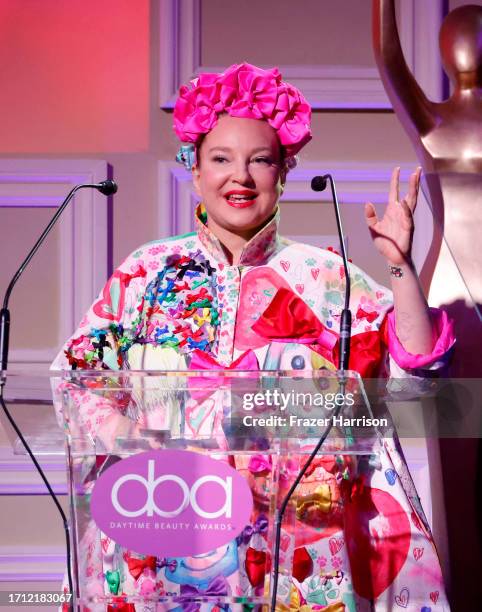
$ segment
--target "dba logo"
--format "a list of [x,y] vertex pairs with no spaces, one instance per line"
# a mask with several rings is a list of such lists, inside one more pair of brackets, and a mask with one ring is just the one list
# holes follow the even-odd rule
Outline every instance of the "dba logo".
[[140,453],[114,463],[99,477],[93,489],[91,499],[91,515],[100,530],[120,545],[138,553],[155,556],[176,557],[199,555],[224,545],[235,539],[249,522],[253,507],[251,490],[243,477],[224,460],[216,460],[205,454],[181,450],[159,450]]
[[[190,504],[196,514],[200,517],[208,519],[221,517],[232,518],[232,477],[228,476],[224,479],[214,475],[208,475],[200,477],[189,487],[184,479],[174,474],[166,474],[154,479],[155,461],[149,459],[147,479],[137,474],[129,473],[117,479],[112,488],[111,499],[113,506],[118,513],[126,517],[138,517],[146,514],[149,518],[155,514],[161,517],[175,517],[182,513]],[[147,499],[144,505],[137,510],[126,510],[119,500],[119,490],[126,482],[135,481],[141,483],[147,491]],[[157,487],[166,482],[171,482],[176,484],[182,494],[182,499],[178,507],[172,510],[161,510],[154,500],[154,494]],[[196,495],[201,487],[214,482],[224,490],[224,502],[218,510],[210,512],[202,509]]]

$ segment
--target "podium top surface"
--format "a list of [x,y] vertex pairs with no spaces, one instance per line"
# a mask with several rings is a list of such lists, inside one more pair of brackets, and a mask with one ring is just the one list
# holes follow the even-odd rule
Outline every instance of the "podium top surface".
[[[133,452],[154,446],[175,446],[192,445],[194,440],[200,447],[218,449],[223,446],[232,453],[247,451],[253,439],[263,439],[268,453],[302,446],[326,434],[325,452],[368,453],[381,435],[371,411],[360,376],[355,372],[331,372],[323,370],[259,371],[225,370],[193,371],[135,371],[85,370],[8,374],[3,394],[30,433],[30,439],[40,448],[58,447],[65,432],[72,453]],[[107,428],[95,426],[102,420],[102,414],[114,414]],[[40,419],[38,411],[42,405],[44,411]],[[63,417],[65,430],[60,428]],[[47,417],[44,410],[51,409]]]

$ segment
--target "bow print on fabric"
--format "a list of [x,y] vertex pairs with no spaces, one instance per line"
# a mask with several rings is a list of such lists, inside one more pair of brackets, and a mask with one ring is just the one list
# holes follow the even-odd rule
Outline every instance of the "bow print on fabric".
[[119,322],[123,315],[126,290],[132,279],[146,276],[146,271],[143,267],[139,265],[136,271],[131,274],[126,273],[116,270],[110,278],[103,290],[102,296],[98,301],[93,304],[93,311],[99,318]]
[[107,571],[105,575],[106,581],[109,587],[109,591],[115,595],[117,595],[119,590],[120,582],[120,574],[117,570],[115,571]]
[[222,365],[213,357],[207,353],[196,349],[193,351],[191,361],[189,367],[190,370],[219,370],[223,369],[236,370],[259,370],[259,366],[257,358],[253,350],[248,350],[235,360],[231,365],[227,366]]
[[228,594],[228,585],[224,575],[218,575],[210,581],[206,589],[202,589],[192,585],[186,584],[182,584],[180,588],[180,595],[179,600],[182,604],[183,612],[197,612],[200,608],[200,604],[193,601],[189,601],[190,598],[209,597],[220,597]]
[[260,454],[251,456],[249,460],[248,469],[251,473],[256,474],[265,474],[271,472],[272,466],[272,461],[271,456],[267,455],[261,455]]
[[156,557],[152,556],[148,556],[144,559],[139,559],[130,557],[127,561],[130,574],[132,575],[134,579],[138,579],[145,569],[156,570]]
[[[258,320],[253,324],[252,329],[259,335],[272,341],[278,342],[310,344],[312,349],[319,353],[326,359],[336,365],[338,361],[339,349],[339,336],[324,326],[307,304],[292,291],[284,288],[280,288],[267,308]],[[382,354],[381,339],[378,331],[368,331],[363,333],[352,336],[349,369],[358,371],[362,376],[367,377],[374,375],[378,369]]]
[[356,319],[361,319],[365,318],[369,323],[371,323],[378,318],[379,314],[376,310],[369,312],[365,311],[361,306],[359,306],[355,315]]
[[112,599],[113,605],[107,605],[107,612],[137,612],[134,604],[126,602],[126,597],[116,597]]
[[260,515],[256,520],[254,525],[247,525],[236,539],[238,545],[244,544],[248,544],[252,537],[256,534],[263,534],[267,532],[268,526],[268,520],[266,516]]
[[[213,357],[207,353],[196,349],[193,351],[191,360],[189,366],[189,370],[209,370],[209,371],[222,370],[259,371],[259,366],[258,361],[254,351],[248,350],[235,360],[231,365],[227,366],[221,364]],[[197,376],[188,378],[188,386],[192,397],[198,401],[201,401],[216,391],[223,383],[223,377],[199,377]]]
[[245,568],[247,576],[251,586],[256,587],[261,586],[264,582],[265,574],[270,571],[271,560],[270,555],[266,552],[257,550],[250,547],[246,550],[245,563]]
[[331,352],[337,341],[337,335],[326,328],[319,320],[305,302],[290,290],[280,287],[267,308],[251,328],[259,335],[280,342],[294,342],[305,344],[318,344]]
[[176,348],[180,352],[188,354],[193,350],[210,351],[214,338],[216,329],[219,323],[214,274],[215,270],[200,251],[182,256],[178,255],[169,257],[164,268],[147,286],[139,315],[133,325],[136,342],[143,344],[153,344]]

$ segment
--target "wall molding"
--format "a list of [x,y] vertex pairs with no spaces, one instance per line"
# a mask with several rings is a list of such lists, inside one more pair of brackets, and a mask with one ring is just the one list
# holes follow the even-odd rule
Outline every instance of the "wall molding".
[[[27,455],[15,455],[10,446],[2,445],[0,449],[0,495],[48,495],[48,492],[35,467]],[[53,456],[43,456],[35,455],[56,495],[67,495],[67,489],[66,458],[64,453]],[[59,427],[59,431],[63,434]]]
[[65,549],[61,547],[31,546],[26,547],[18,546],[11,547],[7,546],[0,546],[0,582],[55,582],[59,583],[59,592],[65,571],[66,565],[66,554]]
[[[201,29],[201,0],[162,0],[160,11],[160,67],[160,108],[173,109],[179,87],[201,72],[220,72],[226,67],[201,65],[202,34]],[[279,65],[284,78],[300,89],[315,110],[342,109],[392,109],[376,67],[365,67],[321,64],[317,65]],[[442,18],[443,0],[429,0],[422,2],[415,0],[403,0],[399,5],[399,34],[407,63],[426,92],[432,99],[439,100],[442,92],[442,73],[438,50],[438,31]]]
[[[108,199],[94,189],[85,189],[78,192],[59,220],[60,242],[60,271],[59,286],[63,288],[60,297],[60,315],[58,323],[58,337],[61,341],[71,335],[79,321],[96,296],[109,275]],[[65,196],[74,185],[81,183],[96,183],[108,177],[108,166],[106,161],[93,159],[0,159],[0,207],[17,208],[58,208],[64,196],[59,196],[59,185],[65,186]],[[58,345],[38,349],[13,349],[10,354],[10,363],[35,364],[46,364],[51,362],[58,350]],[[25,245],[25,253],[33,245]],[[42,195],[35,195],[36,187]]]
[[399,12],[399,34],[405,58],[410,69],[427,96],[432,100],[437,102],[442,100],[443,94],[443,72],[438,41],[440,27],[444,16],[444,0],[427,0],[423,2],[415,0],[403,0],[398,2]]

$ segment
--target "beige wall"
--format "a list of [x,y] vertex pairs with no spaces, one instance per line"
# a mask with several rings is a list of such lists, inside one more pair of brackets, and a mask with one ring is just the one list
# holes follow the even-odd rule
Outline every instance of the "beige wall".
[[[4,0],[0,3],[0,71],[3,83],[0,104],[0,158],[97,158],[107,160],[119,185],[113,212],[113,261],[115,265],[140,244],[158,237],[158,161],[173,159],[178,146],[171,128],[172,114],[159,109],[159,75],[165,68],[165,58],[160,57],[159,2],[155,0],[83,0],[28,2]],[[245,60],[267,64],[323,64],[374,67],[370,44],[368,0],[301,0],[297,2],[274,0],[202,0],[202,63],[222,65]],[[321,164],[326,161],[417,163],[410,144],[393,113],[385,111],[319,111],[313,117],[313,140],[302,153],[302,160]],[[53,234],[17,290],[11,307],[16,308],[12,336],[12,347],[41,346],[55,333],[56,298],[60,289],[54,282],[56,238]],[[43,497],[7,496],[0,499],[2,516],[16,517],[14,529],[3,520],[0,526],[0,543],[15,544],[34,542],[36,546],[62,547],[62,535],[53,506]],[[7,280],[53,210],[27,208],[21,211],[0,210],[0,289],[4,289]],[[345,206],[350,248],[360,254],[357,262],[381,281],[387,281],[384,265],[372,250],[362,221],[361,204]],[[307,217],[319,221],[319,233],[329,233],[334,229],[325,212],[312,212],[313,205],[302,205],[304,217],[299,221],[299,211],[287,205],[282,229],[293,234],[304,232]]]
[[[228,2],[221,0],[202,0],[203,41],[202,64],[208,66],[227,65],[244,61],[256,64],[288,65],[297,64],[316,64],[322,62],[327,64],[368,66],[374,64],[370,43],[370,13],[367,2],[356,0],[343,0],[336,3],[317,0],[304,0],[300,3],[245,0],[238,2]],[[220,23],[222,23],[221,35],[229,44],[224,45],[220,54]]]

